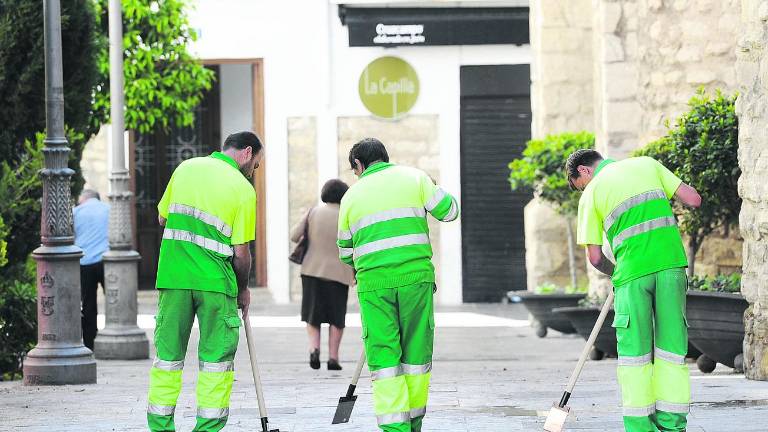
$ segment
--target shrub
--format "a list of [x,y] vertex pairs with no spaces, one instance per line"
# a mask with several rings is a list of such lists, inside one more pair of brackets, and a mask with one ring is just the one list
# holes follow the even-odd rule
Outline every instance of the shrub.
[[0,282],[0,380],[12,379],[21,374],[24,356],[28,351],[34,347],[37,337],[36,304],[36,295],[35,278],[31,277],[24,281]]
[[593,134],[588,132],[578,132],[576,133],[563,133],[555,135],[549,135],[540,140],[532,140],[528,142],[522,158],[516,159],[509,164],[510,172],[509,180],[512,189],[531,188],[535,196],[547,202],[554,207],[559,214],[566,216],[575,216],[578,210],[579,192],[570,190],[564,168],[568,157],[573,152],[581,148],[594,148],[595,139]]

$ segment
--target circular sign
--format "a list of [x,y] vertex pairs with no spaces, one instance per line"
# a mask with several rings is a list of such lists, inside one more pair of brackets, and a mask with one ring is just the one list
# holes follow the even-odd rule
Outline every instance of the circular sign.
[[405,61],[396,57],[388,56],[379,58],[370,63],[363,71],[360,77],[358,86],[360,98],[367,109],[375,116],[387,119],[395,119],[407,113],[416,103],[419,92],[419,82],[415,70]]

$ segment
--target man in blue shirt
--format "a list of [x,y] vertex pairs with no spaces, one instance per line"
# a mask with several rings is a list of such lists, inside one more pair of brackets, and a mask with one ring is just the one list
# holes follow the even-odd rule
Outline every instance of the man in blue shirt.
[[80,259],[82,319],[83,341],[85,346],[92,350],[97,332],[97,291],[99,283],[104,288],[104,269],[101,255],[109,249],[108,235],[109,213],[109,206],[101,201],[99,195],[96,191],[86,189],[81,192],[78,203],[74,210],[75,244],[84,251],[84,256]]

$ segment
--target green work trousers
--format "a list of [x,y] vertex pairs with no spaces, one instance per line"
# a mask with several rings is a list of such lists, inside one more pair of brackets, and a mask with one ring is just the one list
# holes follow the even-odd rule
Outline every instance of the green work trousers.
[[156,432],[175,431],[174,414],[182,383],[182,371],[188,343],[195,316],[197,316],[200,333],[198,352],[199,368],[196,391],[197,403],[197,421],[194,431],[219,431],[226,424],[229,412],[229,404],[234,375],[233,361],[239,338],[240,319],[238,315],[236,298],[220,293],[181,289],[159,289],[159,300],[154,339],[156,350],[156,358],[150,373],[150,385],[148,399],[148,424],[151,431]]
[[429,282],[394,288],[358,292],[363,327],[362,332],[368,364],[372,379],[374,409],[379,427],[386,432],[419,432],[425,415],[431,374],[434,333],[433,297],[434,283]]
[[689,371],[685,361],[688,345],[686,317],[686,298],[687,280],[684,268],[675,268],[652,273],[615,288],[615,317],[612,326],[616,328],[619,355],[617,373],[621,389],[625,431],[632,432],[686,431],[690,399]]

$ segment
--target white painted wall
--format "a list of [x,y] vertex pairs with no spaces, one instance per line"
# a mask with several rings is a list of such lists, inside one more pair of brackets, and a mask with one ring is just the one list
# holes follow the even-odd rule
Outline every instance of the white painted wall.
[[[245,0],[198,0],[197,10],[191,16],[192,26],[200,31],[200,39],[195,46],[198,55],[205,59],[232,59],[263,58],[265,70],[265,142],[267,163],[268,273],[269,285],[277,302],[289,302],[288,274],[288,173],[286,146],[288,116],[316,116],[318,120],[318,168],[320,185],[337,175],[337,117],[369,115],[357,94],[359,74],[369,62],[383,55],[399,56],[410,63],[419,75],[421,92],[412,114],[438,114],[441,146],[440,171],[442,187],[460,196],[460,65],[526,64],[531,62],[530,46],[492,45],[431,47],[369,48],[348,48],[347,28],[341,25],[335,5],[325,0],[261,1]],[[461,223],[449,223],[441,228],[441,282],[437,301],[443,304],[461,304]]]
[[236,132],[251,131],[253,126],[252,64],[222,64],[220,68],[219,84],[220,88],[221,124],[221,136],[222,144],[228,135]]

